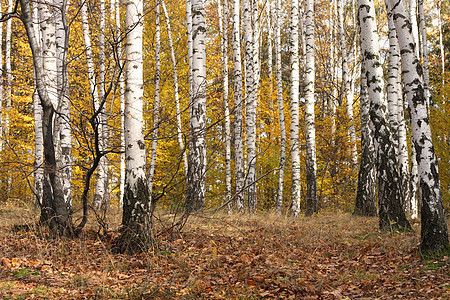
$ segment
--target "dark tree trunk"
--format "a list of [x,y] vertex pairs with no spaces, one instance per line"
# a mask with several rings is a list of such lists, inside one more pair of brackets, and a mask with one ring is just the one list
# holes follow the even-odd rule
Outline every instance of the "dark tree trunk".
[[63,188],[60,179],[57,173],[57,169],[53,139],[53,118],[54,112],[52,106],[47,106],[43,104],[43,125],[44,151],[44,180],[43,199],[41,207],[40,223],[47,224],[55,235],[64,236],[69,236],[73,235],[73,229],[71,215],[71,207],[64,201]]

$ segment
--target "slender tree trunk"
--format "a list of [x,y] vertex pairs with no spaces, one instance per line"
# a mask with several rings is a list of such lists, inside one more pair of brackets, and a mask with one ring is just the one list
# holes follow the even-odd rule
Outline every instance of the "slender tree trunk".
[[443,204],[442,193],[440,187],[437,156],[435,154],[432,140],[426,99],[423,87],[422,68],[418,59],[414,52],[415,46],[405,7],[403,2],[398,0],[390,0],[390,11],[394,16],[394,21],[398,36],[402,58],[402,71],[408,100],[411,111],[412,122],[412,132],[414,139],[414,147],[416,150],[416,157],[419,167],[419,183],[421,198],[421,245],[420,247],[422,251],[442,251],[449,245],[447,224]]
[[155,84],[155,94],[153,112],[153,123],[151,144],[150,165],[149,163],[148,180],[149,193],[152,203],[152,211],[155,204],[153,198],[153,181],[155,170],[157,152],[158,140],[159,121],[160,109],[160,91],[161,69],[161,45],[160,22],[160,3],[157,2],[155,12],[155,76],[154,80]]
[[413,37],[416,47],[415,46],[415,51],[416,57],[420,57],[420,49],[419,45],[420,43],[418,30],[417,15],[417,1],[419,0],[409,0],[409,15],[410,23],[412,30]]
[[[409,6],[408,11],[409,17],[413,38],[415,45],[414,51],[417,58],[419,58],[419,39],[417,23],[417,0],[409,0]],[[413,205],[419,201],[419,195],[418,191],[419,179],[418,163],[416,159],[411,159],[411,184],[410,188],[411,192],[411,204]],[[412,158],[416,157],[415,149],[413,145],[415,144],[414,137],[413,135],[411,138],[411,156]]]
[[190,124],[190,144],[188,160],[188,171],[186,200],[186,208],[188,212],[200,211],[204,208],[206,189],[206,93],[206,26],[204,0],[192,0],[192,30],[193,34],[192,49],[192,102],[190,106],[191,111]]
[[428,48],[427,35],[426,30],[423,0],[418,0],[419,18],[420,24],[421,38],[422,36],[421,50],[423,61],[424,86],[425,95],[427,100],[427,106],[429,106],[429,97],[430,93],[429,88],[430,84],[429,75],[429,67]]
[[[222,8],[222,0],[219,0],[218,4],[219,20],[219,31],[221,38],[222,69],[223,87],[224,118],[225,132],[224,131],[225,139],[225,202],[228,202],[228,212],[230,213],[232,209],[231,180],[231,137],[230,118],[229,105],[228,103],[229,99],[228,88],[229,90],[228,73],[228,2],[225,0]],[[223,9],[223,15],[221,14]]]
[[[189,73],[189,107],[191,107],[193,94],[192,84],[193,80],[192,78],[193,74],[192,74],[193,52],[193,31],[192,24],[193,20],[192,11],[192,0],[186,0],[186,23],[187,35],[188,51]],[[191,117],[191,108],[189,111],[190,115],[190,119]]]
[[[390,43],[388,77],[388,100],[389,114],[395,137],[393,141],[396,147],[399,164],[399,169],[401,184],[403,190],[402,203],[407,215],[414,219],[418,216],[413,212],[417,210],[417,204],[415,210],[411,195],[411,179],[409,169],[409,159],[407,143],[406,128],[404,117],[404,110],[402,90],[401,79],[400,50],[399,48],[397,34],[392,16],[392,15],[388,10],[389,41]],[[386,8],[388,7],[388,3],[386,1]]]
[[245,70],[246,94],[246,123],[247,145],[247,159],[248,171],[246,183],[248,187],[248,209],[250,213],[255,212],[257,207],[256,190],[256,100],[257,102],[256,77],[255,72],[257,72],[257,68],[255,64],[255,52],[254,37],[252,25],[252,13],[251,0],[243,0],[243,13],[244,29],[245,51],[245,62],[246,66]]
[[298,217],[300,213],[301,185],[300,170],[301,170],[300,163],[299,118],[299,40],[298,36],[299,28],[298,24],[299,22],[299,0],[293,0],[291,3],[291,48],[291,91],[290,89],[291,97],[291,124],[290,128],[291,138],[291,148],[292,170],[292,184],[291,197],[292,201],[291,212],[293,216]]
[[383,73],[380,61],[376,18],[374,4],[373,0],[358,0],[361,43],[361,52],[363,56],[363,60],[370,104],[370,115],[373,126],[376,154],[376,161],[378,180],[378,191],[379,211],[380,229],[384,231],[393,230],[406,230],[410,229],[410,225],[407,219],[401,203],[402,195],[402,188],[399,176],[398,163],[395,148],[392,142],[393,137],[387,109],[387,102],[384,96],[384,88]]
[[55,36],[57,67],[57,88],[58,114],[55,118],[55,131],[54,135],[56,139],[56,155],[58,171],[60,172],[63,187],[64,199],[69,206],[72,206],[72,159],[71,120],[69,92],[68,72],[66,62],[66,57],[68,53],[68,40],[69,42],[68,30],[66,27],[66,9],[68,1],[60,0],[54,0],[53,5],[52,12],[55,19],[55,28],[56,32]]
[[350,124],[349,123],[348,133],[350,138],[351,156],[353,167],[356,167],[357,163],[357,156],[356,137],[354,121],[353,112],[353,93],[351,83],[351,79],[349,75],[349,70],[346,43],[344,23],[343,8],[343,0],[337,0],[338,19],[338,23],[340,40],[340,44],[342,56],[342,79],[344,87],[345,93],[346,102],[347,114]]
[[[42,124],[43,111],[39,96],[37,92],[36,80],[35,78],[33,97],[34,118],[35,128],[35,157],[34,168],[35,166],[34,175],[34,203],[36,207],[40,207],[42,205],[43,195],[44,173],[44,146]],[[32,10],[32,19],[34,31],[34,34],[37,38],[38,42],[40,42],[40,28],[39,11],[37,5],[33,5]],[[1,99],[3,99],[3,78],[0,78]],[[2,36],[1,30],[3,26],[0,23],[0,36]],[[2,65],[2,55],[0,55],[0,65]],[[38,53],[39,58],[42,58],[42,54]],[[38,48],[41,48],[40,43]]]
[[[97,112],[100,108],[100,101],[103,101],[99,96],[99,92],[97,86],[93,55],[88,17],[88,3],[84,3],[80,10],[82,25],[83,36],[84,40],[88,81],[90,94],[93,100],[93,104],[94,112]],[[105,191],[106,171],[104,162],[104,158],[101,158],[97,171],[97,180],[93,203],[93,207],[97,210],[101,208],[105,195]],[[102,114],[106,112],[105,110],[96,116],[96,129],[98,133],[97,137],[98,139],[98,149],[95,150],[94,156],[99,156],[105,150],[103,140]],[[100,94],[104,95],[104,84],[102,84],[103,90]],[[104,74],[102,78],[104,82]]]
[[[122,73],[118,76],[119,86],[120,112],[121,127],[120,134],[120,143],[122,151],[120,155],[120,172],[119,195],[119,207],[122,208],[123,207],[123,203],[125,187],[125,174],[126,176],[125,167],[125,82]],[[122,33],[121,29],[119,0],[114,0],[114,7],[115,19],[116,23],[115,26],[116,32],[116,36],[120,37]],[[119,61],[122,56],[122,47],[120,42],[118,39],[117,44],[117,52],[119,55]]]
[[242,82],[242,72],[240,38],[240,0],[233,0],[233,55],[234,77],[234,100],[235,104],[234,109],[234,129],[235,151],[236,193],[235,199],[236,207],[236,211],[242,212],[244,208],[244,202],[243,191],[245,183],[243,139],[243,105]]
[[444,86],[446,81],[445,74],[445,55],[443,43],[443,34],[442,25],[441,14],[442,4],[442,0],[438,0],[438,4],[437,11],[438,15],[437,17],[438,21],[439,37],[439,45],[441,57],[441,68],[442,82],[442,86]]
[[[399,163],[398,167],[403,196],[401,198],[403,207],[408,215],[409,214],[409,210],[408,206],[410,202],[409,199],[409,175],[408,160],[404,161],[404,157],[405,153],[400,154],[400,130],[405,129],[401,127],[400,113],[403,117],[403,108],[398,104],[402,102],[402,95],[401,84],[399,81],[401,78],[400,53],[398,43],[398,41],[392,14],[388,13],[389,43],[390,44],[389,57],[387,91],[387,99],[389,114],[390,125],[391,125],[393,138],[391,140],[395,149]],[[406,151],[406,158],[408,154]],[[406,150],[402,148],[403,151]]]
[[[334,152],[336,134],[336,100],[338,95],[337,90],[335,83],[335,77],[336,73],[335,71],[336,41],[336,32],[335,28],[336,16],[336,0],[331,0],[330,12],[331,17],[330,24],[330,57],[329,66],[330,78],[330,82],[331,96],[329,96],[327,105],[331,118],[331,143]],[[336,172],[335,168],[333,165],[331,168],[331,176],[334,177]]]
[[[108,186],[109,188],[108,167],[108,159],[106,154],[100,158],[97,174],[102,176],[98,176],[96,186],[96,191],[95,191],[93,204],[94,208],[105,214],[109,207],[109,193]],[[106,20],[105,0],[99,0],[100,8],[100,14],[99,47],[99,95],[100,101],[104,101],[105,93],[106,78],[105,77],[106,73],[105,60],[106,60],[105,53],[105,42]],[[105,153],[107,150],[108,142],[108,125],[106,105],[103,105],[99,115],[99,122],[100,120],[99,128],[101,128],[99,136],[99,144],[101,152]]]
[[306,6],[306,64],[305,89],[305,120],[306,142],[306,183],[307,187],[306,198],[306,215],[309,216],[318,213],[317,188],[317,183],[316,174],[317,170],[316,159],[315,123],[314,103],[315,101],[315,57],[314,47],[315,43],[314,26],[314,0],[305,0]]
[[185,151],[185,147],[183,139],[183,135],[181,117],[181,113],[179,97],[178,74],[177,69],[177,65],[173,43],[172,34],[169,15],[164,1],[161,1],[161,3],[165,16],[166,21],[168,38],[171,55],[171,59],[172,63],[174,80],[174,95],[176,110],[177,134],[177,138],[180,149],[183,153],[182,155],[183,159],[183,163],[185,175],[187,176],[188,163],[187,156],[187,152]]
[[[12,30],[12,19],[8,19],[6,23],[5,49],[5,77],[6,81],[5,95],[4,95],[6,99],[5,103],[4,126],[4,138],[7,139],[9,134],[10,124],[10,114],[12,98],[12,82],[13,78],[11,66],[11,48],[12,40],[11,42]],[[13,11],[14,7],[14,0],[8,0],[8,11]]]
[[[55,85],[56,81],[55,36],[55,28],[53,20],[49,10],[52,4],[42,1],[39,5],[39,14],[42,21],[40,30],[42,38],[46,40],[46,44],[41,51],[33,26],[33,19],[29,3],[25,0],[20,0],[21,12],[21,19],[25,27],[32,54],[35,73],[36,85],[43,109],[43,116],[42,121],[44,148],[44,185],[40,219],[42,223],[48,224],[54,234],[59,235],[72,235],[73,231],[71,215],[71,208],[64,200],[63,188],[61,182],[60,175],[57,171],[54,143],[53,142],[53,115],[57,106],[56,91]],[[53,81],[49,80],[51,78],[55,79]],[[46,26],[42,26],[45,22]]]
[[[255,77],[254,82],[255,96],[256,98],[259,89],[260,73],[260,61],[261,63],[260,54],[260,24],[259,17],[260,19],[259,8],[259,0],[251,0],[250,4],[252,12],[251,21],[252,30],[253,34],[252,40],[253,48],[253,53],[254,75]],[[255,123],[256,125],[256,120]],[[256,103],[255,106],[256,107]]]
[[126,166],[125,189],[123,205],[123,214],[121,234],[118,244],[118,251],[130,253],[147,249],[151,238],[150,227],[150,202],[145,169],[146,163],[145,143],[143,132],[143,98],[144,92],[143,69],[143,0],[129,0],[126,4],[125,26],[128,33],[126,37],[125,49],[126,61],[125,72],[126,76],[125,103],[125,136],[126,146],[125,148],[127,160]]
[[275,45],[276,73],[277,95],[277,102],[279,114],[280,136],[280,161],[279,170],[278,185],[276,205],[276,211],[277,215],[281,215],[283,202],[284,186],[284,173],[286,157],[286,134],[284,112],[284,105],[283,94],[282,77],[281,54],[281,0],[276,0],[276,9]]
[[365,77],[364,65],[361,70],[361,81],[360,104],[361,132],[361,158],[359,171],[355,209],[353,214],[363,216],[377,216],[376,195],[376,169],[375,165],[376,159],[376,154],[373,137],[373,133],[370,127],[370,105],[367,90],[367,80]]
[[269,101],[270,117],[269,124],[272,124],[273,120],[273,113],[274,109],[273,100],[273,24],[272,17],[273,9],[272,5],[273,5],[271,0],[269,0],[267,8],[267,13],[268,25],[267,23],[268,31],[268,38],[267,42],[268,52],[268,57],[267,61],[268,67],[268,75],[270,86],[270,97]]

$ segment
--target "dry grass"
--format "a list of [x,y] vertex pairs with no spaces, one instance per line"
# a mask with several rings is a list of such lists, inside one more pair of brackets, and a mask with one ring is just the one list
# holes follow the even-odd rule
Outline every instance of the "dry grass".
[[[81,299],[85,298],[108,299],[191,299],[205,298],[232,299],[288,298],[297,299],[331,299],[376,298],[437,299],[450,297],[449,273],[450,266],[448,257],[432,261],[422,261],[416,251],[419,243],[418,224],[414,225],[415,232],[391,234],[378,233],[378,219],[356,217],[346,214],[325,214],[309,218],[279,218],[271,214],[248,216],[224,215],[192,216],[180,234],[162,234],[157,239],[157,247],[149,252],[130,256],[111,254],[110,247],[116,234],[112,232],[102,237],[96,235],[97,229],[95,222],[89,224],[82,238],[71,240],[50,240],[38,236],[45,236],[45,229],[39,235],[34,232],[11,232],[13,224],[33,224],[37,217],[31,208],[14,205],[0,207],[0,297],[14,299],[37,298]],[[107,219],[111,229],[116,229],[121,219],[116,211]],[[161,215],[162,223],[157,223],[156,233],[171,224],[170,216]]]

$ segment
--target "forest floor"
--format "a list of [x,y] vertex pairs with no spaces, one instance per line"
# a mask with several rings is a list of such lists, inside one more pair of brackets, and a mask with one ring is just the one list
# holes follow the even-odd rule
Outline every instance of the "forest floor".
[[[0,205],[0,298],[7,299],[240,299],[282,298],[295,299],[388,299],[394,298],[415,299],[450,299],[450,258],[446,256],[431,260],[422,260],[418,251],[420,232],[419,224],[413,224],[414,232],[400,233],[379,233],[377,218],[362,218],[340,213],[326,213],[310,218],[302,217],[298,219],[278,218],[270,214],[251,216],[228,216],[224,215],[192,216],[178,235],[161,234],[157,239],[156,247],[147,252],[130,256],[111,253],[111,245],[117,233],[111,232],[99,237],[95,224],[90,224],[81,238],[54,240],[42,237],[34,231],[12,231],[14,224],[31,223],[37,219],[31,208],[8,205]],[[121,218],[116,213],[111,219],[116,226]]]

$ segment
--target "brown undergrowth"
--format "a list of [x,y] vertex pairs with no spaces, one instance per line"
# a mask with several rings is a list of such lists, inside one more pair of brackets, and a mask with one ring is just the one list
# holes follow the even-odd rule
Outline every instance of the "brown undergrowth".
[[[46,238],[45,230],[36,231],[11,230],[14,224],[27,223],[31,225],[36,218],[30,208],[9,205],[0,207],[0,297],[7,299],[195,299],[203,298],[222,299],[259,299],[263,298],[314,299],[389,299],[394,298],[417,299],[438,299],[450,297],[450,260],[448,256],[433,260],[422,260],[418,254],[419,226],[413,225],[415,232],[397,233],[378,233],[378,219],[356,217],[346,214],[324,214],[309,218],[302,217],[298,219],[278,218],[270,214],[251,216],[204,215],[191,217],[181,232],[176,234],[163,233],[156,240],[155,247],[147,252],[131,256],[112,254],[111,245],[117,234],[113,231],[99,236],[95,224],[90,224],[81,238],[72,240],[63,239],[57,240]],[[117,214],[113,214],[108,221],[113,229],[120,221]],[[169,225],[170,216],[161,215],[163,224]],[[155,232],[163,232],[156,222]]]

